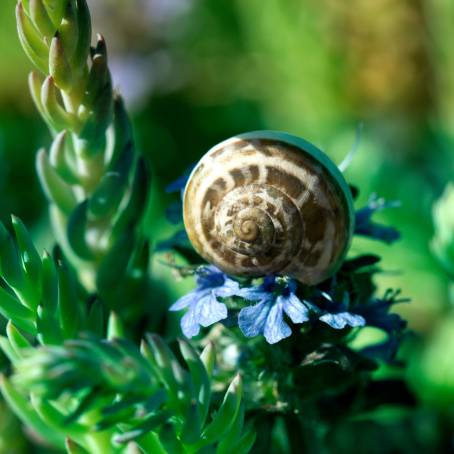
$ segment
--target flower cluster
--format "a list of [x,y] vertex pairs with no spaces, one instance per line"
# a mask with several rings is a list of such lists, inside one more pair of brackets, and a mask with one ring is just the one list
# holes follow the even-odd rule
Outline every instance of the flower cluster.
[[238,325],[243,334],[247,337],[253,337],[263,335],[268,343],[274,344],[290,336],[292,332],[290,327],[283,317],[287,316],[295,325],[317,319],[335,329],[364,326],[366,322],[363,316],[348,311],[348,296],[339,304],[327,293],[320,294],[326,304],[322,306],[297,296],[298,287],[296,281],[285,277],[267,276],[260,285],[253,285],[241,287],[238,282],[230,278],[214,266],[207,266],[197,269],[197,287],[193,291],[179,299],[169,310],[174,311],[188,309],[181,321],[182,332],[188,337],[192,337],[200,333],[200,326],[207,327],[228,317],[227,305],[218,298],[240,297],[249,303],[256,303],[242,308],[238,315]]

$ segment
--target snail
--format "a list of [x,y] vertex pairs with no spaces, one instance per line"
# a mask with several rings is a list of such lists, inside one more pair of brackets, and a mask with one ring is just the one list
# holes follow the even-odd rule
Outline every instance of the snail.
[[193,170],[185,187],[183,209],[185,227],[191,242],[196,250],[203,258],[229,275],[259,277],[270,274],[287,275],[306,285],[315,285],[333,275],[338,269],[347,252],[354,230],[354,216],[352,195],[350,189],[338,167],[319,149],[302,139],[286,133],[270,131],[258,131],[235,136],[215,146],[205,154]]

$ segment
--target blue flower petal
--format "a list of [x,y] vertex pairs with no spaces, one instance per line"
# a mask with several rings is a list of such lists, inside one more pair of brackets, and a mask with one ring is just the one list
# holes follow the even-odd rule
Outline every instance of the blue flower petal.
[[365,319],[361,315],[354,314],[347,312],[343,312],[339,313],[327,313],[322,316],[318,319],[326,323],[330,326],[335,329],[342,329],[347,326],[356,327],[364,326],[366,323]]
[[227,278],[223,286],[215,289],[214,291],[217,297],[224,297],[237,296],[240,290],[239,283],[231,279]]
[[283,318],[283,302],[276,302],[271,308],[268,314],[265,325],[264,334],[265,338],[269,344],[273,344],[278,342],[281,340],[290,336],[292,332],[289,326],[285,322]]
[[220,303],[216,300],[216,296],[211,292],[206,296],[197,302],[194,308],[196,315],[196,319],[199,324],[205,327],[209,326],[223,319],[227,318],[227,309],[226,304]]
[[239,327],[243,333],[247,337],[254,337],[258,335],[263,333],[270,308],[270,306],[267,302],[263,302],[255,305],[243,308],[239,313],[238,322]]
[[293,323],[302,323],[309,320],[309,312],[306,306],[292,293],[288,297],[280,296],[277,299],[277,303],[282,305],[284,312],[289,316]]
[[240,288],[236,295],[250,301],[256,301],[265,302],[269,301],[273,299],[272,293],[268,292],[261,286],[259,287],[248,287]]
[[200,291],[199,289],[195,289],[195,290],[183,296],[176,301],[169,309],[169,311],[178,311],[183,309],[195,303],[207,293],[207,291]]
[[191,338],[199,334],[200,330],[200,326],[196,319],[196,312],[193,307],[191,307],[182,318],[181,321],[181,328],[184,334],[187,338]]

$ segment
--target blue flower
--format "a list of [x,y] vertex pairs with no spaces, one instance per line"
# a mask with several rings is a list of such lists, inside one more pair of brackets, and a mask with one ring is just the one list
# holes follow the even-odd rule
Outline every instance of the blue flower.
[[246,337],[254,337],[258,335],[263,334],[268,343],[273,344],[291,335],[291,329],[284,320],[284,313],[291,319],[293,323],[302,323],[309,320],[309,312],[307,308],[299,299],[295,294],[296,284],[294,281],[287,281],[284,286],[278,284],[275,277],[268,277],[261,286],[240,289],[236,295],[249,300],[260,301],[256,305],[243,308],[240,312],[238,321],[240,329]]
[[354,327],[360,327],[365,325],[365,320],[362,316],[348,312],[341,312],[337,313],[327,313],[319,317],[319,320],[327,324],[335,329],[342,329],[347,326]]
[[347,326],[354,327],[358,327],[365,326],[366,322],[365,318],[358,314],[351,313],[346,310],[349,306],[349,295],[346,293],[342,302],[340,303],[335,302],[331,296],[327,292],[322,292],[321,294],[327,304],[326,310],[320,311],[319,320],[327,324],[334,329],[343,329]]
[[404,330],[406,326],[406,321],[401,318],[398,314],[389,312],[393,305],[410,301],[407,299],[398,299],[399,292],[387,291],[383,298],[376,298],[372,299],[366,304],[358,307],[357,312],[363,316],[367,322],[368,325],[376,327],[390,334],[398,333]]
[[183,332],[186,337],[190,338],[200,333],[200,326],[207,327],[223,319],[227,318],[227,308],[225,304],[218,301],[218,298],[236,295],[240,290],[237,282],[229,278],[217,268],[213,266],[201,267],[197,272],[197,287],[192,291],[178,300],[170,307],[169,311],[177,311],[188,308],[186,313],[181,320],[181,327]]
[[372,195],[365,207],[356,212],[355,234],[365,236],[382,241],[389,244],[394,242],[400,238],[400,234],[395,228],[379,224],[372,221],[372,217],[375,212],[388,208],[392,208],[400,206],[399,201],[387,202],[382,198],[378,198],[376,195]]

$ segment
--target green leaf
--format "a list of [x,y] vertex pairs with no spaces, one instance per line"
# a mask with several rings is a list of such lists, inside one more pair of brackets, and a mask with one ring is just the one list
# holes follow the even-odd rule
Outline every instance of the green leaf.
[[31,310],[24,306],[14,297],[7,292],[7,291],[0,287],[0,313],[8,320],[12,320],[17,327],[32,335],[36,335],[35,316]]
[[211,384],[205,367],[195,349],[185,340],[179,339],[180,350],[184,359],[188,365],[191,377],[194,387],[194,396],[197,400],[198,406],[198,418],[201,424],[204,424],[208,412],[211,395]]
[[127,230],[122,236],[108,252],[99,264],[96,278],[97,288],[101,290],[110,288],[123,279],[126,274],[129,263],[133,254],[136,243],[136,236],[133,231]]
[[41,435],[41,437],[54,445],[63,449],[64,445],[64,438],[61,432],[58,432],[52,429],[45,423],[40,418],[29,403],[12,385],[6,377],[1,377],[0,382],[0,388],[5,399],[9,406],[22,421],[22,422]]
[[145,354],[155,373],[172,395],[175,402],[181,400],[184,404],[188,404],[191,400],[192,396],[192,392],[190,380],[188,373],[181,367],[174,355],[170,349],[158,335],[147,335],[148,344],[151,350],[149,353],[145,347]]
[[87,412],[94,407],[98,400],[103,394],[103,390],[97,387],[95,387],[88,392],[79,402],[75,410],[70,413],[70,414],[65,416],[64,422],[62,423],[63,427],[69,425],[73,425],[83,414]]
[[74,132],[78,131],[80,126],[75,115],[67,112],[60,103],[58,97],[58,90],[52,76],[48,76],[44,81],[41,90],[41,104],[47,116],[51,119],[52,123],[56,130],[69,129]]
[[42,266],[41,259],[37,251],[25,226],[19,218],[12,216],[12,224],[15,232],[19,250],[22,259],[22,263],[28,278],[33,286],[37,289],[36,293],[40,294],[40,290]]
[[[102,409],[102,415],[108,417],[114,416],[119,413],[125,411],[123,410],[128,410],[133,409],[135,413],[135,406],[144,402],[144,398],[141,394],[136,396],[128,397],[124,397],[112,404],[107,406]],[[147,412],[150,413],[150,411]]]
[[[107,55],[95,54],[92,59],[92,64],[90,70],[84,97],[83,104],[89,108],[93,108],[96,103],[102,95],[107,86],[111,85],[111,81],[109,69],[107,63]],[[104,42],[100,36],[100,41],[98,38],[98,44],[101,40]]]
[[229,432],[238,413],[241,401],[242,391],[242,382],[241,378],[238,374],[231,383],[225,395],[222,405],[210,424],[206,428],[202,436],[206,440],[210,443],[213,443],[221,439]]
[[210,341],[206,346],[202,352],[200,356],[200,358],[207,372],[209,378],[211,378],[212,377],[216,359],[216,354],[214,346],[214,344]]
[[47,13],[52,21],[54,25],[55,30],[57,30],[61,24],[67,1],[57,0],[42,0],[46,8]]
[[216,454],[229,454],[237,451],[233,451],[233,448],[240,440],[244,423],[244,415],[245,411],[243,402],[241,402],[239,410],[231,428],[229,432],[224,436],[220,442],[216,451]]
[[116,435],[113,442],[122,444],[131,442],[138,438],[155,429],[159,426],[167,421],[171,417],[171,413],[168,411],[164,411],[156,415],[153,415],[147,418],[141,423],[135,426],[131,429],[124,433],[120,435]]
[[58,284],[59,291],[58,296],[58,301],[60,321],[64,339],[71,339],[75,337],[78,332],[80,321],[80,315],[76,285],[74,277],[71,271],[67,265],[61,261],[57,264]]
[[115,413],[103,418],[97,422],[94,428],[97,431],[103,431],[108,429],[120,423],[126,423],[133,420],[136,413],[136,409],[132,406],[119,410]]
[[68,423],[67,416],[60,411],[53,405],[45,399],[37,396],[32,393],[31,396],[31,403],[33,407],[42,420],[51,428],[52,428],[57,432],[62,432],[63,427],[65,435],[73,437],[77,436],[79,437],[87,434],[90,429],[86,425],[75,423]]
[[46,345],[60,345],[63,341],[63,337],[59,321],[56,317],[58,316],[58,312],[50,313],[51,312],[42,306],[39,306],[37,313],[38,316],[36,322],[38,339],[41,344]]
[[103,304],[97,299],[91,306],[89,312],[87,320],[87,330],[91,333],[100,338],[104,338],[104,320],[105,320]]
[[200,440],[201,429],[202,427],[202,423],[199,410],[198,405],[195,399],[188,405],[187,412],[183,420],[183,424],[180,435],[180,440],[185,444],[193,444]]
[[0,223],[0,254],[1,272],[2,276],[8,284],[11,287],[16,290],[22,289],[25,284],[25,277],[19,253],[16,245],[9,233],[2,223]]
[[88,201],[84,201],[75,208],[70,217],[68,222],[67,235],[69,243],[74,253],[82,259],[89,260],[93,260],[93,254],[88,245],[86,237],[87,219]]
[[29,88],[35,105],[37,109],[41,115],[43,119],[51,130],[53,133],[57,128],[53,122],[52,118],[48,116],[46,111],[43,106],[41,100],[41,90],[43,81],[40,77],[36,72],[32,71],[29,75],[28,81],[29,83]]
[[56,313],[58,305],[58,278],[54,261],[52,257],[46,252],[43,254],[42,265],[42,303],[45,310],[51,315],[53,319],[56,319]]
[[159,438],[162,445],[168,454],[185,454],[188,452],[183,445],[178,439],[176,435],[174,425],[169,422],[169,423],[163,425],[163,426],[159,432]]
[[81,446],[71,439],[72,438],[67,437],[65,442],[66,450],[68,454],[91,454],[87,451]]
[[121,201],[126,191],[127,179],[119,173],[109,172],[104,175],[89,201],[89,215],[95,219],[107,218],[115,213],[118,209]]
[[115,312],[111,312],[109,317],[107,331],[107,337],[110,341],[116,338],[121,338],[125,337],[125,333],[123,323],[121,319]]
[[99,150],[99,145],[104,143],[106,131],[111,122],[113,106],[112,103],[112,83],[110,82],[104,86],[98,97],[94,100],[93,105],[90,110],[90,113],[83,127],[79,133],[81,139],[86,140],[92,144],[91,150]]
[[146,454],[178,454],[177,451],[169,451],[165,449],[161,443],[158,434],[151,432],[149,432],[135,440],[137,444],[142,450]]
[[135,156],[134,147],[131,141],[124,148],[121,153],[115,161],[115,165],[111,165],[110,168],[112,172],[117,173],[121,175],[126,179],[130,180],[130,174],[133,169],[133,167]]
[[21,2],[18,2],[16,9],[16,17],[19,39],[24,50],[31,62],[43,73],[47,73],[48,65],[47,61],[48,51],[46,46],[34,26],[25,13]]
[[0,337],[0,348],[12,364],[15,364],[21,359],[19,355],[15,350],[11,344],[8,338],[1,336]]
[[61,39],[58,33],[52,38],[49,53],[49,73],[53,78],[57,87],[66,91],[70,90],[73,82],[72,70]]
[[239,441],[235,444],[229,452],[234,452],[237,454],[245,454],[249,453],[253,446],[255,442],[257,434],[253,427],[251,425],[246,431]]
[[88,58],[91,41],[91,23],[90,12],[86,0],[77,0],[77,10],[76,14],[79,33],[77,45],[74,55],[74,68],[84,68]]
[[58,278],[53,258],[47,252],[43,254],[42,265],[42,295],[41,304],[38,309],[38,315],[37,326],[39,334],[39,338],[42,343],[46,345],[59,345],[63,340],[58,313]]
[[115,141],[113,152],[109,164],[109,168],[113,168],[122,155],[125,149],[129,148],[133,148],[133,140],[132,127],[122,99],[118,94],[114,94],[114,113],[113,126]]
[[31,344],[19,331],[10,320],[7,325],[6,332],[11,346],[17,355],[21,357],[24,349],[28,349],[31,348]]
[[79,183],[78,179],[68,158],[69,151],[69,147],[67,143],[68,134],[68,130],[62,130],[55,138],[50,149],[49,156],[49,161],[51,165],[62,179],[69,184],[77,184]]
[[44,36],[50,39],[56,31],[52,22],[49,16],[42,0],[29,0],[29,10],[31,18],[34,24],[40,33]]
[[68,215],[72,212],[77,205],[77,200],[70,186],[67,185],[59,176],[52,167],[49,161],[49,159],[45,150],[41,149],[38,153],[37,158],[37,171],[41,183],[49,201],[56,204],[58,208]]
[[66,2],[66,6],[63,18],[59,27],[59,31],[65,55],[66,55],[70,64],[71,64],[79,39],[79,29],[77,17],[76,12],[76,0],[71,0]]
[[147,205],[150,186],[149,173],[145,162],[142,158],[138,161],[136,169],[129,199],[124,208],[122,208],[120,215],[113,228],[113,236],[118,237],[130,223],[137,224],[143,215]]
[[142,245],[138,245],[135,249],[135,251],[129,265],[128,273],[131,279],[138,281],[144,278],[147,274],[149,269],[150,261],[150,243],[147,239]]

